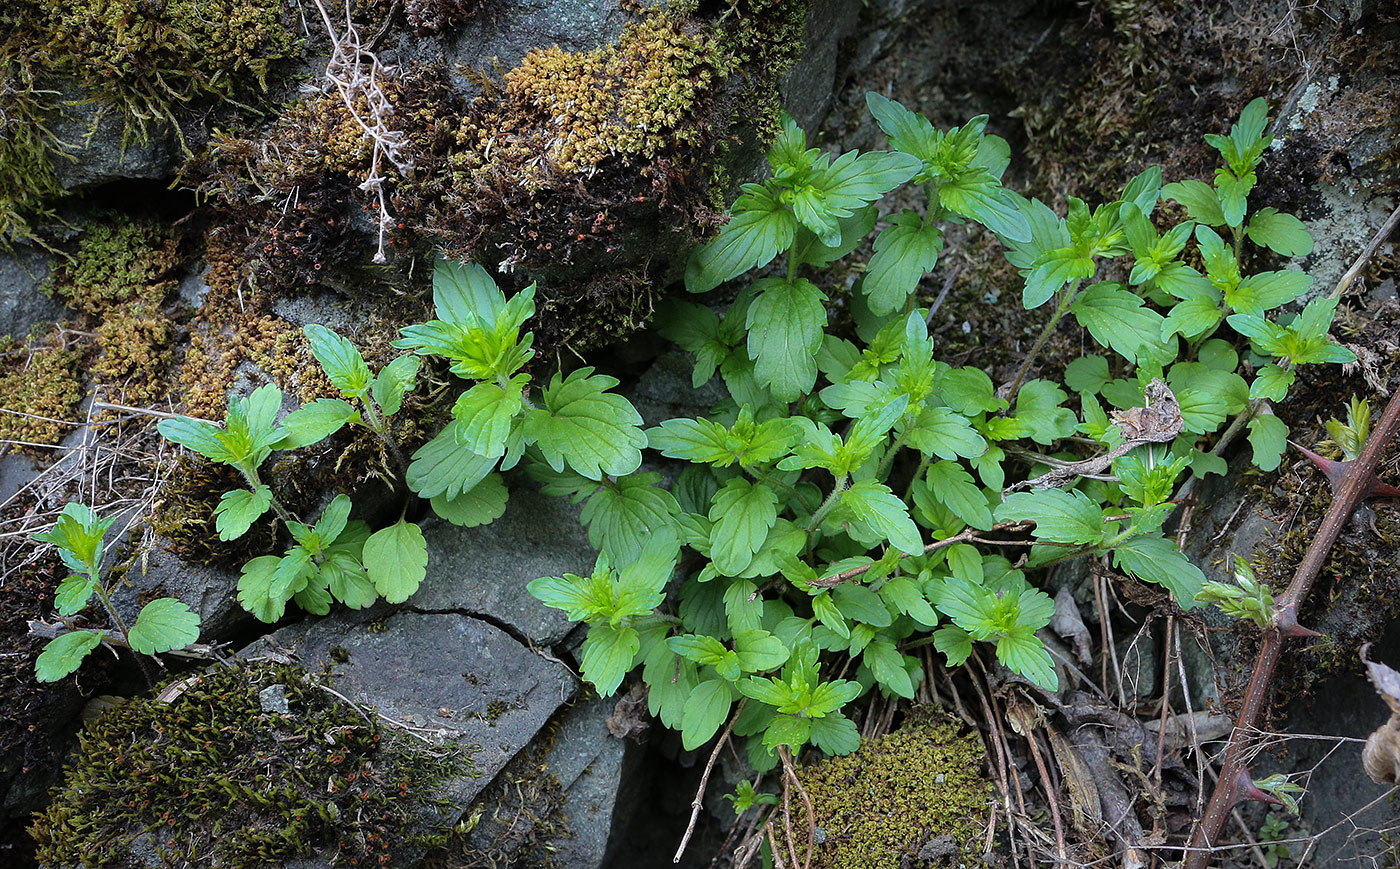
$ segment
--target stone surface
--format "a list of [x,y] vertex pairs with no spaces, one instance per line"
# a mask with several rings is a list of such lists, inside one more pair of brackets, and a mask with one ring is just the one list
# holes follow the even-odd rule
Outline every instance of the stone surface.
[[610,735],[606,722],[616,706],[615,698],[601,698],[580,703],[568,712],[545,755],[545,761],[564,789],[564,819],[570,836],[551,842],[561,865],[583,869],[597,869],[605,864],[612,832],[630,813],[637,796],[634,777],[627,775],[627,757],[636,744]]
[[123,114],[103,102],[82,102],[82,93],[70,87],[64,101],[65,106],[50,123],[56,140],[65,144],[58,151],[53,162],[54,171],[61,185],[68,190],[90,187],[113,181],[131,179],[160,179],[172,176],[184,159],[174,131],[167,128],[144,140],[129,130]]
[[[227,640],[254,618],[237,602],[237,587],[240,571],[237,567],[208,566],[183,560],[169,550],[170,543],[159,536],[146,543],[147,551],[137,559],[126,575],[126,582],[118,586],[113,595],[113,603],[124,618],[133,619],[140,610],[140,602],[155,596],[172,596],[186,603],[200,618],[200,642],[207,643]],[[115,527],[122,528],[120,521]]]
[[327,666],[336,689],[355,702],[374,707],[380,714],[426,737],[472,747],[474,774],[447,781],[436,796],[443,801],[433,825],[449,828],[511,758],[525,747],[575,689],[575,679],[566,667],[529,651],[500,629],[463,615],[400,612],[384,616],[382,608],[374,611],[340,611],[322,619],[309,619],[259,639],[239,653],[240,657],[287,656],[312,672]]
[[562,640],[572,627],[562,611],[545,606],[526,591],[525,584],[539,577],[591,573],[596,556],[578,519],[579,508],[565,499],[542,495],[526,477],[515,475],[508,481],[510,497],[505,514],[489,525],[465,529],[434,518],[423,523],[429,554],[427,577],[409,603],[418,610],[466,612],[505,626],[534,643],[550,646]]
[[60,302],[41,292],[40,288],[52,269],[52,256],[32,246],[16,244],[13,253],[0,252],[0,334],[22,339],[34,327],[57,321],[63,315],[64,307]]

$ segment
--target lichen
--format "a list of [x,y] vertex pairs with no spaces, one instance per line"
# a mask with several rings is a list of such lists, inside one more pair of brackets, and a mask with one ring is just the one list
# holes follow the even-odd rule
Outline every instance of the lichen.
[[[814,807],[818,832],[811,865],[816,869],[883,869],[896,866],[954,866],[978,854],[986,823],[983,819],[991,796],[991,784],[980,774],[985,756],[983,744],[975,734],[962,734],[959,724],[928,710],[916,710],[897,732],[866,742],[852,755],[830,758],[801,768],[797,775]],[[806,825],[801,800],[793,799],[795,845],[800,857],[806,848]]]
[[[392,865],[394,852],[441,781],[470,771],[470,759],[457,750],[434,753],[382,734],[373,716],[346,705],[297,667],[270,663],[244,663],[171,679],[165,690],[178,694],[168,702],[135,698],[105,713],[81,733],[77,757],[49,807],[37,816],[31,832],[38,844],[38,859],[45,865],[143,866],[147,857],[173,864],[196,861],[201,865],[264,866],[315,853],[338,865]],[[258,693],[274,685],[284,692],[290,712],[267,711]]]

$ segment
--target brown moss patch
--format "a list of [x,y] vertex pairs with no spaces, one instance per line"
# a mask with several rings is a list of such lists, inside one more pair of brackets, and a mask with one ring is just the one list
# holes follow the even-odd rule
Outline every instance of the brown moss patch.
[[73,429],[75,425],[64,421],[73,420],[76,407],[84,396],[80,372],[81,354],[67,349],[60,330],[56,328],[44,336],[18,344],[9,339],[0,339],[0,409],[0,439],[39,444],[56,444]]

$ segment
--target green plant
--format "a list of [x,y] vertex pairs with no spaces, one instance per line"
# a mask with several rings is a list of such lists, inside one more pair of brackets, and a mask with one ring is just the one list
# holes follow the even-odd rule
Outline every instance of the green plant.
[[741,815],[749,809],[755,806],[771,806],[779,804],[779,797],[775,794],[757,791],[753,783],[747,780],[742,780],[737,784],[734,794],[725,794],[724,798],[731,802],[736,815]]
[[[1214,139],[1227,161],[1215,182],[1166,185],[1155,168],[1131,180],[1119,201],[1094,207],[1073,199],[1064,218],[1000,186],[1009,148],[977,119],[945,133],[890,100],[871,94],[869,104],[895,151],[830,156],[812,148],[790,119],[770,152],[771,179],[744,187],[729,223],[691,258],[686,288],[701,293],[786,256],[785,267],[747,283],[726,311],[677,300],[660,311],[661,332],[695,355],[694,386],[720,376],[728,396],[707,418],[667,420],[645,432],[649,448],[689,464],[667,492],[656,473],[588,481],[533,462],[528,467],[549,492],[588,501],[582,515],[601,557],[599,574],[537,580],[531,593],[590,626],[583,674],[607,694],[640,662],[651,711],[694,748],[714,736],[739,698],[749,698],[732,731],[750,739],[751,759],[765,770],[779,745],[848,754],[859,742],[841,708],[869,689],[911,699],[923,670],[910,651],[930,642],[955,666],[985,641],[1011,670],[1049,688],[1058,684],[1054,661],[1036,635],[1053,614],[1053,602],[993,547],[1029,546],[1026,570],[1089,554],[1165,589],[1185,608],[1195,606],[1205,578],[1162,532],[1180,475],[1225,472],[1210,439],[1224,427],[1248,428],[1257,467],[1277,467],[1286,429],[1266,408],[1291,385],[1295,365],[1350,358],[1324,335],[1335,305],[1316,301],[1284,326],[1264,315],[1306,292],[1312,280],[1287,269],[1242,277],[1238,260],[1245,240],[1291,255],[1311,246],[1298,220],[1266,208],[1244,222],[1253,173],[1265,146],[1263,101],[1253,103],[1229,136]],[[1004,398],[983,371],[938,361],[915,290],[941,253],[943,222],[977,221],[996,234],[1027,281],[1022,300],[1029,309],[1058,300],[1043,332]],[[875,200],[907,181],[923,189],[927,207],[901,213],[875,238],[875,253],[853,298],[855,341],[831,328],[820,271],[855,248],[876,224]],[[1028,376],[1049,335],[1070,314],[1104,351],[1071,362],[1063,384],[1078,394],[1078,414],[1060,383]],[[672,559],[621,578],[664,527],[704,560],[680,585],[673,609],[655,611]],[[1183,201],[1196,219],[1159,230],[1150,219],[1163,194]],[[1270,355],[1244,357],[1218,332],[1228,326]],[[1127,283],[1091,280],[1107,262],[1123,259]],[[825,681],[821,669],[840,662],[853,679]],[[1193,237],[1207,274],[1187,264]],[[1228,249],[1212,225],[1230,227]],[[1239,371],[1258,370],[1252,386]]]
[[[56,594],[56,609],[69,629],[48,642],[35,663],[37,679],[46,682],[56,681],[75,671],[88,654],[105,641],[121,645],[143,654],[152,655],[185,647],[199,639],[199,617],[184,603],[173,598],[158,598],[145,604],[129,628],[112,604],[112,589],[102,583],[103,538],[115,519],[98,517],[87,505],[71,502],[65,505],[50,530],[32,535],[34,540],[54,544],[63,562],[73,573],[61,582]],[[95,594],[116,630],[77,628],[70,619],[85,608]]]
[[1261,826],[1259,831],[1262,849],[1266,863],[1270,867],[1276,866],[1281,859],[1287,859],[1291,856],[1289,848],[1283,841],[1286,837],[1289,824],[1288,819],[1278,812],[1271,812]]
[[1211,581],[1205,583],[1195,597],[1198,603],[1215,604],[1227,615],[1241,619],[1249,619],[1262,629],[1274,626],[1276,612],[1273,592],[1269,586],[1256,579],[1253,569],[1243,557],[1235,556],[1235,584]]

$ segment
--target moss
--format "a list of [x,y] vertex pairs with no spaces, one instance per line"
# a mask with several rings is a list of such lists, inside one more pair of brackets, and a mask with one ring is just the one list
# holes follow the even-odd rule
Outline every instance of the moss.
[[[813,804],[818,832],[812,863],[813,869],[883,869],[895,866],[957,865],[979,853],[985,825],[984,815],[992,794],[991,784],[980,775],[985,757],[983,744],[975,734],[962,735],[958,723],[926,710],[916,710],[900,731],[866,742],[852,755],[831,758],[803,767],[797,775]],[[800,856],[806,847],[805,824],[796,823],[802,809],[794,805],[794,828],[801,827],[796,847]]]
[[[80,736],[77,758],[48,808],[37,816],[32,829],[40,862],[49,865],[143,866],[147,857],[176,864],[197,860],[200,865],[264,866],[315,853],[338,865],[392,865],[393,853],[440,782],[470,770],[470,760],[459,753],[430,754],[407,743],[383,738],[375,721],[333,697],[298,668],[272,663],[242,663],[178,680],[179,694],[168,703],[153,699],[129,700],[95,720]],[[264,710],[258,693],[276,685],[285,693],[289,714]]]
[[82,355],[66,348],[59,329],[55,329],[46,336],[19,344],[8,340],[0,341],[0,407],[9,412],[0,412],[0,440],[11,440],[37,444],[56,444],[75,427],[62,421],[73,418],[75,410],[84,395],[79,369]]
[[264,87],[271,63],[295,55],[298,45],[285,0],[81,0],[60,4],[31,2],[37,55],[47,70],[76,77],[97,97],[123,111],[137,135],[144,136],[153,125],[174,124],[176,107],[205,96],[225,100],[246,98]]

